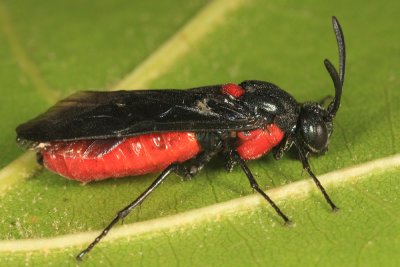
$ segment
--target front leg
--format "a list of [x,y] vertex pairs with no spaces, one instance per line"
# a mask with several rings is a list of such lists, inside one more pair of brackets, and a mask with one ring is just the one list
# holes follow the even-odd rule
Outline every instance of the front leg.
[[285,215],[271,198],[260,188],[258,183],[254,177],[252,173],[245,162],[239,155],[236,151],[232,151],[231,153],[232,157],[232,160],[236,161],[240,166],[247,177],[251,187],[259,193],[272,207],[283,220],[284,220],[285,224],[290,224],[290,222],[289,218]]
[[288,136],[284,138],[274,150],[273,153],[275,159],[278,160],[279,160],[284,156],[285,152],[289,150],[293,144],[293,139],[292,135],[288,135]]

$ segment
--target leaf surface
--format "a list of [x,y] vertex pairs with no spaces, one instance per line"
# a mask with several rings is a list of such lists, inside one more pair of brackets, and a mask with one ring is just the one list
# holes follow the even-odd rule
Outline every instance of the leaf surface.
[[[327,155],[311,159],[312,168],[318,175],[393,155],[399,153],[400,127],[400,74],[398,29],[400,24],[396,14],[400,7],[398,1],[389,1],[385,4],[341,1],[326,3],[315,1],[286,1],[275,3],[254,0],[225,15],[202,39],[191,45],[189,52],[174,60],[164,72],[148,82],[150,88],[183,88],[253,79],[270,81],[285,89],[300,101],[317,100],[334,93],[333,85],[321,61],[327,57],[337,65],[337,49],[329,18],[334,15],[339,18],[345,34],[348,58],[342,104],[335,121],[335,129]],[[278,204],[296,224],[286,228],[267,204],[220,215],[213,219],[179,227],[129,236],[100,244],[82,265],[205,266],[308,266],[313,265],[336,266],[395,266],[400,263],[399,190],[399,167],[373,173],[363,180],[352,180],[326,188],[341,210],[333,215],[318,190],[304,196],[280,199]],[[23,153],[14,142],[16,125],[43,111],[58,99],[76,90],[111,88],[153,54],[207,5],[208,1],[140,1],[136,3],[121,1],[72,4],[68,1],[49,2],[45,4],[5,1],[0,3],[1,21],[0,46],[2,94],[0,109],[3,121],[0,142],[0,166],[4,167]],[[24,182],[16,185],[3,196],[0,203],[0,240],[34,240],[101,230],[114,216],[116,212],[130,202],[150,184],[155,174],[94,183],[83,186],[42,169]],[[167,216],[180,214],[252,194],[244,175],[237,169],[228,175],[222,168],[223,163],[218,159],[210,163],[199,176],[185,183],[173,175],[144,203],[125,220],[125,224],[161,219]],[[295,158],[287,157],[276,163],[270,155],[248,164],[264,189],[277,187],[308,178]],[[38,265],[75,265],[74,256],[83,246],[68,247],[64,248],[21,252],[1,251],[0,261],[10,266],[25,264]]]

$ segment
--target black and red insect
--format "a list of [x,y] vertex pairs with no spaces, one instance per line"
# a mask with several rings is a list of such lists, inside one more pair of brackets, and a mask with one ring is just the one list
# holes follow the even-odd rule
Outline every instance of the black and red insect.
[[309,154],[324,154],[327,150],[328,142],[333,130],[333,121],[339,108],[345,72],[345,46],[343,34],[337,19],[333,16],[332,21],[339,50],[339,73],[329,60],[325,59],[324,64],[334,83],[335,96],[326,109],[318,102],[298,103],[292,96],[272,83],[253,80],[244,81],[238,85],[230,84],[200,87],[186,90],[152,90],[101,92],[86,91],[77,93],[61,101],[39,116],[17,127],[18,142],[24,146],[37,151],[39,160],[45,167],[67,178],[85,182],[161,171],[161,173],[149,187],[131,203],[119,212],[115,218],[90,245],[76,257],[81,260],[109,231],[112,227],[146,199],[172,172],[185,177],[195,176],[214,156],[221,155],[226,161],[226,169],[230,171],[235,165],[239,165],[249,180],[251,187],[263,196],[286,223],[290,220],[259,186],[255,178],[246,164],[246,160],[257,159],[273,149],[275,158],[280,159],[292,146],[296,149],[304,168],[312,178],[333,210],[338,210],[311,169],[307,160]]

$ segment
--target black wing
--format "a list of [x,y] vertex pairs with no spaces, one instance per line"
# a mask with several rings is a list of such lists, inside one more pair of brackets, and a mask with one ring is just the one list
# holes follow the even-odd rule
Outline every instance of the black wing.
[[220,92],[220,86],[211,86],[184,90],[149,90],[104,92],[86,91],[76,93],[67,98],[60,101],[44,113],[16,128],[19,141],[30,141],[39,142],[115,138],[130,136],[154,132],[177,131],[207,131],[230,130],[244,130],[254,128],[255,120],[253,113],[238,100]]

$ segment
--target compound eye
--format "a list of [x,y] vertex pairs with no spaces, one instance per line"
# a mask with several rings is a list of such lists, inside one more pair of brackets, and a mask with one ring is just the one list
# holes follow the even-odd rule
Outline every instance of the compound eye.
[[326,150],[328,142],[328,130],[325,123],[322,121],[311,122],[309,121],[304,121],[302,127],[302,131],[303,139],[306,145],[307,145],[311,152],[318,153],[324,152]]

